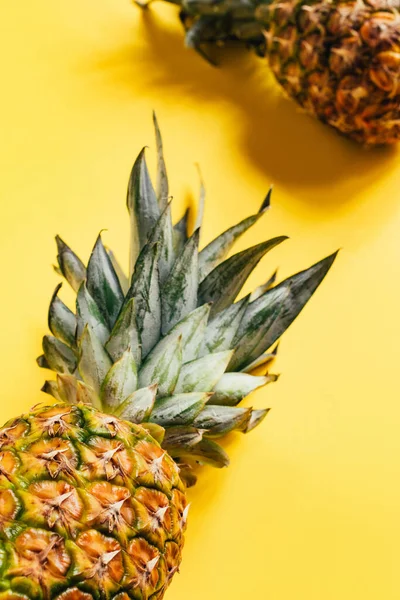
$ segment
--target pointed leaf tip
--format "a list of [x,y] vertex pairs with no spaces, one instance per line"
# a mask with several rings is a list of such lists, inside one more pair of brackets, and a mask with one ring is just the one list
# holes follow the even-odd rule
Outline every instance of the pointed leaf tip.
[[127,207],[130,215],[131,235],[130,268],[131,275],[134,269],[137,258],[141,250],[147,242],[147,238],[160,216],[160,209],[154,189],[150,177],[145,157],[145,148],[143,148],[139,154],[132,168],[128,185],[127,196]]
[[259,210],[259,214],[262,214],[267,211],[266,210],[270,208],[272,192],[273,191],[273,187],[272,184]]

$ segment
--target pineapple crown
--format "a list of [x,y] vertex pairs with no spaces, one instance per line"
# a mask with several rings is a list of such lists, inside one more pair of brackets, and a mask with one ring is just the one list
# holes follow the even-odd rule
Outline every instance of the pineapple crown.
[[[278,379],[268,371],[276,353],[273,346],[299,313],[322,281],[334,261],[336,253],[276,285],[274,275],[252,293],[236,301],[237,296],[249,275],[264,255],[287,238],[283,235],[258,244],[226,258],[235,241],[264,215],[270,204],[270,191],[257,213],[229,228],[199,251],[199,238],[203,214],[205,192],[202,184],[194,232],[188,232],[188,210],[178,223],[172,225],[168,181],[159,126],[154,115],[158,162],[157,191],[153,188],[142,149],[133,167],[128,185],[127,200],[131,228],[130,277],[126,276],[111,251],[106,249],[99,234],[86,268],[74,252],[57,236],[57,272],[65,278],[76,293],[76,311],[72,312],[59,297],[60,283],[52,296],[48,318],[51,334],[43,337],[43,355],[38,358],[38,364],[57,373],[56,380],[47,381],[42,389],[60,401],[72,403],[89,403],[98,409],[143,426],[154,436],[181,466],[181,474],[188,484],[195,481],[186,466],[196,462],[222,467],[230,462],[224,450],[215,440],[233,430],[248,432],[258,425],[267,414],[268,409],[255,410],[237,405],[253,390]],[[251,374],[257,366],[263,371],[261,375]]]

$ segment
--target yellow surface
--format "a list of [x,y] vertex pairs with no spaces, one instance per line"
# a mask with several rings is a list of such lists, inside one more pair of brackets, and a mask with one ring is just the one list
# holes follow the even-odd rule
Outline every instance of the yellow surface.
[[265,259],[251,281],[260,284],[277,264],[282,278],[341,247],[343,251],[322,287],[283,339],[277,370],[283,374],[279,382],[254,396],[254,404],[274,406],[263,426],[247,437],[234,436],[228,444],[233,466],[221,472],[205,469],[200,485],[190,493],[192,508],[183,566],[166,597],[175,600],[240,600],[244,598],[279,600],[399,600],[400,444],[399,344],[400,334],[400,166],[398,150],[362,151],[299,112],[274,86],[263,62],[242,51],[225,58],[223,68],[215,71],[193,53],[183,49],[182,36],[173,7],[158,5],[144,15],[126,0],[17,1],[0,6],[1,95],[0,100],[0,224],[2,421],[43,399],[39,389],[44,375],[34,363],[45,330],[48,299],[58,280],[50,268],[55,254],[53,235],[58,232],[86,258],[100,228],[109,228],[104,237],[120,257],[127,255],[127,223],[124,201],[127,177],[132,160],[144,143],[154,148],[150,109],[156,108],[162,125],[172,187],[176,198],[174,216],[181,214],[184,197],[198,186],[193,162],[200,162],[207,183],[208,199],[203,241],[256,209],[271,182],[276,185],[272,210],[237,247],[284,233],[292,238]]

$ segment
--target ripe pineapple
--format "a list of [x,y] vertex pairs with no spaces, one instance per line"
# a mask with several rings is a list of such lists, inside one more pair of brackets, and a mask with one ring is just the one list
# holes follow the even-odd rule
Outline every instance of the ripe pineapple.
[[[76,254],[58,237],[58,271],[76,291],[76,312],[72,312],[58,296],[59,285],[52,298],[49,311],[50,335],[45,335],[39,366],[56,371],[56,379],[47,381],[43,389],[54,397],[50,403],[34,407],[31,412],[8,422],[0,431],[0,600],[24,600],[161,599],[179,566],[188,511],[185,489],[197,480],[193,468],[198,463],[224,468],[230,460],[216,440],[232,430],[248,432],[260,423],[269,411],[238,407],[239,402],[253,390],[277,378],[268,372],[276,351],[269,350],[309,300],[331,266],[335,254],[275,286],[273,277],[251,294],[234,302],[243,284],[262,256],[286,238],[281,236],[225,258],[236,239],[262,217],[269,204],[269,194],[258,212],[227,230],[199,252],[200,213],[193,234],[188,234],[187,215],[172,227],[167,178],[160,133],[155,120],[158,155],[158,193],[153,190],[142,151],[134,164],[129,183],[127,201],[132,231],[131,276],[128,280],[99,235],[86,268]],[[263,374],[250,374],[257,365]],[[199,213],[205,199],[203,189]]]
[[223,44],[228,41],[242,41],[253,47],[260,56],[266,57],[277,80],[291,98],[295,99],[306,111],[358,142],[368,145],[392,144],[400,140],[400,29],[399,0],[273,0],[268,2],[250,0],[167,0],[181,7],[180,16],[186,30],[186,44],[197,49],[205,56],[208,44]]

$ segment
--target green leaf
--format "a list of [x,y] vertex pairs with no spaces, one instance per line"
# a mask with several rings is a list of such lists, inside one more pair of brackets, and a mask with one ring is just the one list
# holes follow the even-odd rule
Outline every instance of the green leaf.
[[155,192],[152,185],[145,158],[145,148],[143,148],[135,162],[132,169],[128,186],[127,197],[127,207],[130,215],[131,235],[130,266],[130,273],[133,273],[138,255],[146,243],[148,236],[155,225],[160,216],[160,211]]
[[77,338],[79,340],[86,325],[88,325],[102,344],[105,344],[109,336],[109,330],[106,324],[105,320],[96,303],[88,291],[84,282],[83,282],[79,288],[76,300],[77,320]]
[[251,416],[246,428],[245,427],[244,433],[247,433],[251,431],[261,423],[267,415],[271,409],[267,408],[269,409],[262,409],[252,410]]
[[161,210],[164,209],[168,202],[169,189],[167,172],[164,157],[162,137],[155,112],[153,110],[153,122],[155,131],[157,154],[157,199]]
[[165,430],[165,434],[163,442],[163,448],[172,456],[177,456],[186,450],[189,450],[196,446],[203,438],[203,433],[192,426],[177,426],[171,427]]
[[169,203],[167,205],[149,236],[148,243],[149,245],[158,244],[159,254],[159,259],[158,263],[160,284],[163,285],[171,270],[174,262],[173,233],[171,217],[171,208]]
[[77,382],[76,378],[72,375],[62,374],[57,374],[57,387],[59,391],[59,394],[64,402],[71,404],[77,404],[78,401],[77,396]]
[[208,324],[205,332],[200,352],[200,357],[210,353],[225,350],[233,348],[233,341],[238,329],[249,300],[248,296],[231,305],[217,314]]
[[77,363],[76,357],[73,351],[65,344],[53,336],[45,335],[42,344],[44,354],[46,361],[50,368],[52,370],[62,374],[67,373],[71,374],[75,371]]
[[210,396],[210,394],[199,392],[200,393],[178,394],[157,400],[151,415],[150,421],[163,426],[190,425],[204,407]]
[[57,258],[61,273],[72,287],[75,292],[77,292],[81,284],[86,278],[86,269],[83,263],[79,258],[59,236],[56,236],[56,240],[58,252]]
[[183,216],[179,222],[177,222],[173,228],[173,232],[174,246],[175,254],[178,255],[181,253],[184,246],[189,238],[188,231],[188,223],[190,210],[187,208]]
[[91,386],[83,382],[78,380],[77,383],[77,399],[79,403],[88,404],[93,405],[96,409],[101,410],[102,408],[101,402],[99,396]]
[[186,243],[181,253],[176,260],[169,276],[165,284],[162,289],[161,297],[162,309],[162,332],[164,336],[175,325],[196,308],[197,304],[198,278],[198,273],[197,269],[198,261],[198,253],[199,231],[197,230]]
[[258,388],[263,386],[272,381],[276,381],[277,377],[273,375],[255,376],[244,373],[224,373],[214,388],[214,395],[212,396],[211,403],[215,405],[235,406],[240,403],[243,398]]
[[[229,458],[226,452],[214,441],[206,438],[204,438],[196,444],[185,446],[186,447],[181,446],[173,447],[164,441],[163,446],[173,458],[182,459],[189,459],[197,462],[201,464],[206,464],[218,468],[228,467],[229,463]],[[167,429],[166,436],[170,433]]]
[[232,351],[224,351],[218,353],[206,355],[199,359],[190,362],[182,366],[175,389],[175,393],[184,393],[196,391],[208,392],[212,390],[225,371],[229,363],[233,353]]
[[205,435],[218,437],[226,434],[234,430],[245,431],[249,422],[251,417],[252,409],[248,408],[235,408],[224,406],[207,405],[196,418],[193,423],[194,427],[206,431]]
[[246,218],[239,223],[228,229],[208,244],[199,254],[199,281],[201,281],[219,264],[224,260],[238,238],[258,221],[265,212],[269,206],[269,202],[264,201],[258,213]]
[[[268,334],[267,338],[263,340],[263,351],[271,347],[298,315],[319,286],[334,262],[338,252],[336,252],[315,264],[309,268],[287,279],[276,287],[286,289],[288,292],[283,307],[278,319],[274,322],[272,327]],[[251,305],[247,308],[250,309]]]
[[53,335],[69,346],[75,346],[75,338],[77,325],[77,321],[75,316],[72,312],[58,297],[58,293],[63,284],[59,284],[56,289],[52,297],[50,304],[48,316],[48,322],[49,328]]
[[269,349],[295,319],[323,280],[335,260],[337,252],[303,271],[287,279],[250,304],[247,309],[238,332],[238,348],[229,367],[229,370],[240,370],[258,358],[265,350]]
[[37,363],[40,368],[49,369],[50,369],[50,366],[47,361],[44,355],[40,355],[36,360]]
[[199,297],[200,303],[213,302],[211,313],[213,316],[234,302],[235,299],[248,277],[263,256],[270,250],[288,238],[285,236],[280,236],[247,249],[232,256],[217,266],[201,283],[199,287]]
[[118,361],[113,364],[107,374],[102,384],[101,391],[101,397],[104,408],[108,411],[112,411],[131,395],[137,388],[137,367],[132,352],[128,348]]
[[128,302],[133,297],[135,302],[136,322],[142,345],[142,359],[146,356],[159,340],[161,333],[161,306],[159,285],[158,264],[158,245],[152,246],[146,245],[141,252],[136,264],[130,289],[124,302]]
[[129,280],[127,276],[115,256],[114,252],[110,248],[106,248],[107,253],[110,259],[112,265],[119,281],[123,294],[127,294],[129,287]]
[[[111,360],[100,341],[92,330],[87,325],[82,334],[80,341],[80,354],[78,366],[79,372],[84,382],[93,388],[97,395],[100,396],[101,388],[104,380],[112,365]],[[99,401],[99,408],[102,406]]]
[[155,401],[157,389],[157,384],[152,385],[135,391],[125,399],[125,400],[117,409],[116,414],[121,418],[137,424],[147,421],[150,417]]
[[266,349],[264,341],[270,329],[275,321],[279,318],[288,294],[287,288],[277,286],[268,292],[261,298],[252,303],[258,305],[257,310],[253,310],[249,311],[249,305],[247,308],[234,341],[236,350],[228,369],[230,371],[239,371],[258,358]]
[[182,337],[179,335],[173,335],[160,341],[149,355],[139,371],[139,387],[147,387],[154,383],[158,384],[157,396],[168,396],[172,394],[175,388],[178,378],[182,363]]
[[107,351],[112,358],[114,362],[118,361],[126,350],[130,348],[136,364],[139,366],[141,361],[141,355],[140,338],[136,323],[136,315],[135,311],[134,298],[130,298],[124,306],[114,326],[110,336],[105,346]]
[[120,283],[110,259],[104,247],[101,239],[101,235],[99,235],[89,260],[87,271],[87,288],[92,297],[95,301],[105,321],[111,330],[117,318],[123,303],[124,299]]
[[186,363],[197,358],[205,329],[207,324],[208,317],[210,310],[210,305],[206,304],[196,309],[190,313],[176,325],[173,327],[165,339],[173,339],[178,335],[182,335],[182,363]]

